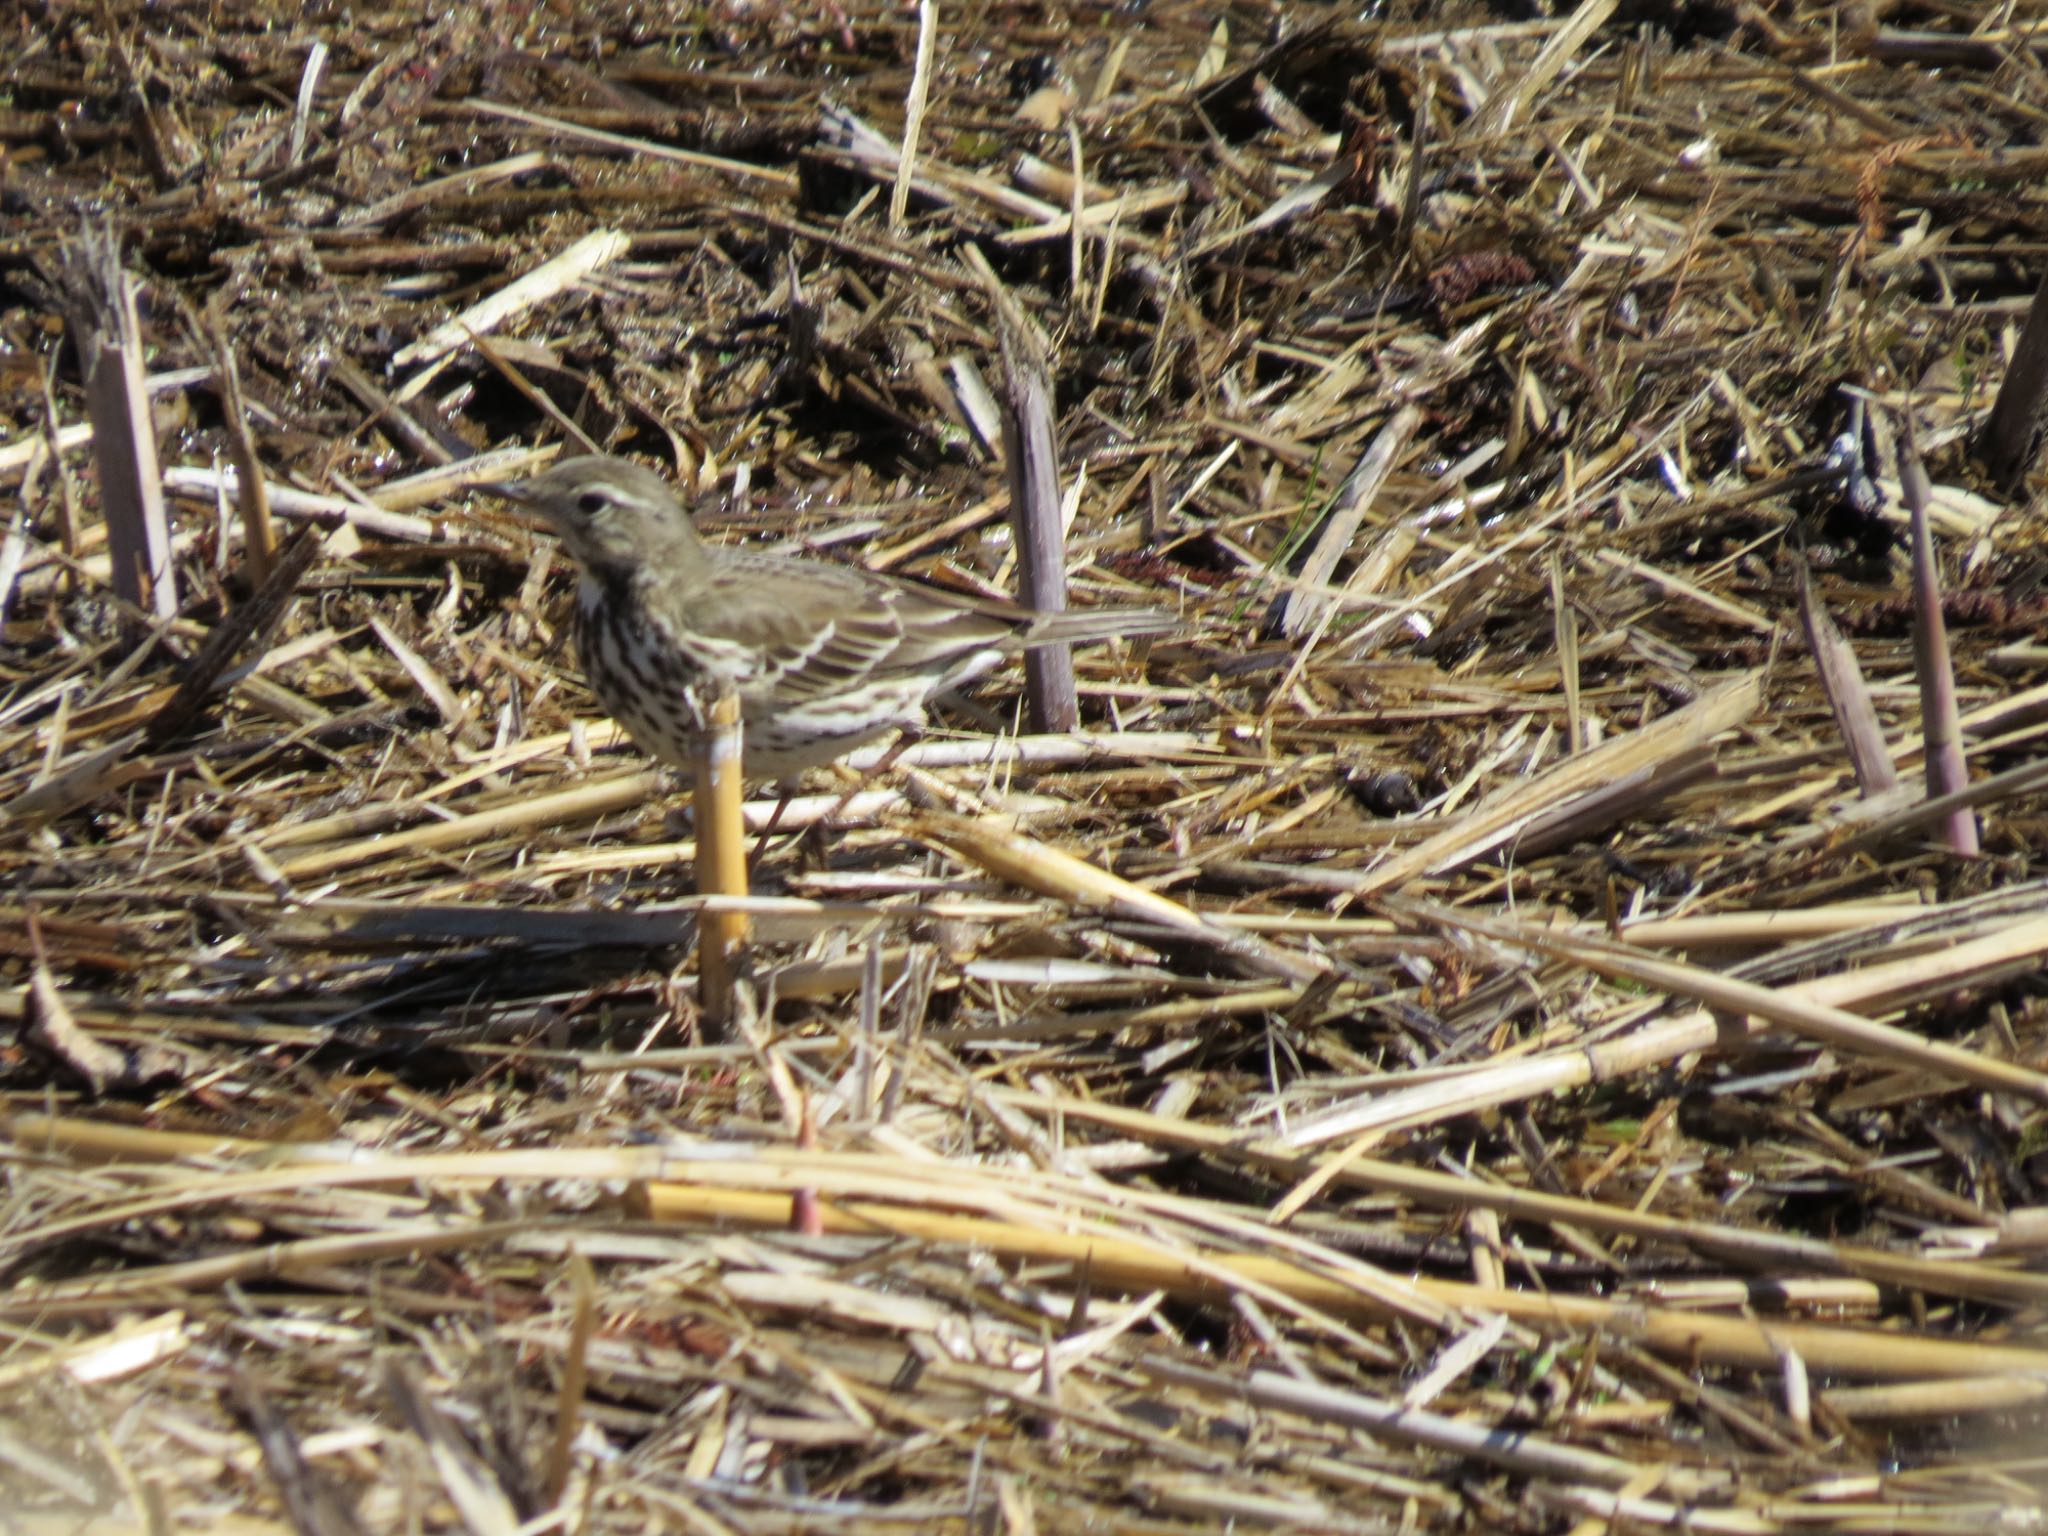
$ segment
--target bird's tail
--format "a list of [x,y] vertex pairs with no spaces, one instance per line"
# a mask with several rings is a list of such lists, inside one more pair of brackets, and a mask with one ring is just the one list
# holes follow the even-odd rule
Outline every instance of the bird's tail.
[[1118,608],[1114,609],[1079,609],[1041,615],[1018,636],[1018,643],[1026,648],[1057,643],[1084,644],[1112,638],[1165,634],[1182,629],[1185,621],[1173,613],[1157,609]]

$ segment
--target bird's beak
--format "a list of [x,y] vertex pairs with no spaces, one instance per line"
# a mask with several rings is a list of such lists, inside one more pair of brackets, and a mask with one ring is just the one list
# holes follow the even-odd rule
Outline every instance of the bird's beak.
[[541,531],[553,531],[552,526],[540,509],[535,498],[523,482],[476,482],[470,488],[503,499],[518,509],[517,519],[522,525]]

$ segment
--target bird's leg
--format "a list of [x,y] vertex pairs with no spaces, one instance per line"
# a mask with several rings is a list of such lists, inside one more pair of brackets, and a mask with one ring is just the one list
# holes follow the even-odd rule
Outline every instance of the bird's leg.
[[[790,847],[801,847],[809,840],[814,861],[822,866],[823,848],[819,840],[827,828],[847,811],[852,801],[869,781],[886,775],[894,766],[901,752],[918,738],[918,732],[904,727],[883,756],[870,768],[858,773],[839,762],[834,769],[851,778],[852,783],[832,806],[791,838]],[[797,781],[791,778],[778,785],[781,796],[773,813],[756,840],[757,864],[766,860],[774,850],[767,849],[767,840],[777,827],[798,787]]]
[[777,829],[788,807],[800,789],[800,781],[793,777],[775,782],[775,786],[778,796],[777,802],[767,822],[756,836],[756,847],[764,850],[768,840]]
[[799,776],[793,775],[776,782],[777,802],[768,820],[756,837],[754,846],[756,850],[755,862],[757,866],[764,864],[775,854],[799,847],[819,823],[814,822],[794,831],[781,848],[770,848],[769,841],[779,826],[789,806],[802,790],[802,782]]
[[826,813],[814,822],[805,835],[816,833],[819,839],[813,850],[813,855],[820,868],[824,864],[823,831],[847,812],[853,800],[868,783],[886,778],[895,767],[900,755],[922,735],[915,728],[906,727],[901,730],[880,759],[870,768],[857,773],[840,765],[844,770],[853,776],[854,782]]
[[802,787],[799,780],[792,778],[777,783],[778,801],[767,822],[755,838],[755,863],[757,867],[765,864],[777,854],[804,849],[807,844],[846,801],[842,799],[835,811],[792,830],[779,847],[769,847],[769,840],[776,831],[789,806]]
[[847,811],[855,797],[868,782],[888,777],[903,752],[921,738],[922,732],[914,726],[899,727],[895,737],[881,758],[870,768],[855,775],[855,782],[819,821],[821,825],[835,820]]
[[842,816],[869,776],[839,763],[836,768],[843,778],[851,779],[852,783],[832,806],[809,823],[794,839],[801,859],[801,867],[820,869],[826,867],[828,851],[826,839],[832,823]]

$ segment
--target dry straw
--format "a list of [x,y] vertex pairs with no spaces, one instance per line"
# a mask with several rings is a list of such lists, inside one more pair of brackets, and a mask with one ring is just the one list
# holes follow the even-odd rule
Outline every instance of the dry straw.
[[[1572,6],[1526,21],[1483,7],[798,6],[590,9],[567,31],[531,8],[369,8],[356,17],[47,3],[0,64],[8,226],[0,243],[0,615],[0,1331],[0,1528],[46,1532],[1406,1530],[1972,1533],[2039,1523],[2042,1277],[2044,620],[2037,493],[2042,6]],[[564,635],[575,574],[471,486],[525,476],[584,439],[696,485],[707,537],[863,563],[972,596],[1171,609],[1177,633],[1080,654],[1029,711],[1020,667],[943,704],[926,739],[816,775],[763,844],[770,801],[745,806],[750,877],[699,896],[687,788],[652,770],[593,708]],[[726,1029],[709,1029],[693,939],[722,933],[735,975]],[[70,299],[84,354],[49,328]]]

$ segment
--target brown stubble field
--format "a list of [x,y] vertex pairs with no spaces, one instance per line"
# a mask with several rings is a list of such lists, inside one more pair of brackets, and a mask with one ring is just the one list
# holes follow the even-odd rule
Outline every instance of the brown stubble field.
[[[1589,3],[1553,14],[1487,5],[500,5],[381,9],[24,0],[0,22],[0,725],[0,1532],[1986,1531],[2042,1521],[2044,991],[2043,480],[1985,430],[2047,260],[2048,5]],[[857,563],[982,597],[1017,593],[1004,338],[1042,352],[1073,604],[1172,609],[1176,632],[1077,652],[1078,728],[1039,729],[1016,666],[976,683],[895,759],[814,773],[754,857],[750,942],[725,1027],[701,1017],[689,796],[596,710],[566,639],[574,576],[563,553],[478,490],[594,444],[692,490],[708,537]],[[132,357],[96,374],[88,361],[120,273],[135,286]],[[166,573],[129,579],[154,536]]]

